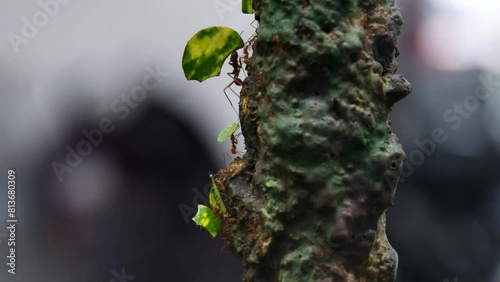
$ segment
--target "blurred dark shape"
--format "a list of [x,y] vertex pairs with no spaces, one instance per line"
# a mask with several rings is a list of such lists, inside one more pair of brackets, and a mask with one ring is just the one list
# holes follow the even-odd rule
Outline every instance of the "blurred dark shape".
[[[208,233],[192,223],[187,224],[178,207],[182,202],[193,208],[194,189],[203,192],[208,180],[208,171],[217,169],[206,150],[185,123],[161,107],[148,101],[141,102],[139,110],[123,121],[114,118],[115,131],[105,135],[103,143],[93,149],[92,155],[83,159],[82,164],[69,174],[65,174],[63,182],[59,183],[50,165],[53,160],[63,162],[66,154],[65,145],[75,148],[84,137],[81,132],[84,128],[89,130],[98,126],[98,121],[84,121],[75,123],[64,144],[57,147],[41,168],[36,210],[38,226],[37,239],[40,253],[45,254],[51,263],[45,266],[48,273],[60,273],[61,280],[48,279],[42,281],[110,281],[115,277],[112,272],[121,274],[124,267],[126,275],[137,277],[132,281],[238,281],[241,277],[242,268],[238,257],[220,251],[224,243],[220,238],[212,239]],[[112,189],[108,192],[94,191],[89,187],[79,188],[75,196],[71,196],[73,177],[84,183],[105,183],[102,188]],[[85,176],[86,165],[103,167],[104,172],[94,171]],[[70,203],[79,201],[70,197],[91,198],[77,208]],[[102,194],[106,199],[91,199],[97,194]],[[85,188],[93,195],[80,195]],[[165,95],[165,93],[154,93],[154,95]],[[90,181],[87,177],[99,179]]]
[[477,76],[485,74],[478,70],[466,70],[458,72],[448,72],[435,70],[423,64],[415,47],[419,45],[415,37],[417,27],[423,16],[415,13],[423,3],[418,1],[407,1],[403,11],[405,24],[401,39],[401,57],[398,59],[400,70],[413,86],[413,93],[397,104],[391,116],[392,124],[408,157],[417,150],[422,151],[415,142],[431,138],[432,132],[437,128],[443,128],[448,140],[441,144],[436,144],[435,151],[426,156],[422,164],[414,165],[414,172],[398,184],[395,205],[388,210],[388,239],[399,255],[398,282],[431,282],[454,281],[456,276],[458,282],[500,282],[493,277],[500,258],[500,226],[499,201],[500,176],[497,171],[500,166],[500,156],[496,153],[500,145],[487,134],[486,125],[495,121],[485,118],[488,104],[497,107],[493,98],[480,103],[479,109],[473,112],[454,130],[442,115],[456,104],[462,103],[466,97],[474,95],[477,87],[481,83]]

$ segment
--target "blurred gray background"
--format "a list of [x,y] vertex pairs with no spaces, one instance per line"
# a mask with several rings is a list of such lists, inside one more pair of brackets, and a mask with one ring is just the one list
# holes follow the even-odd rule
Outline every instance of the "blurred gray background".
[[[240,14],[241,1],[230,0],[169,2],[156,0],[120,1],[43,0],[39,1],[3,1],[0,16],[0,76],[0,174],[5,177],[0,186],[0,281],[30,282],[35,281],[121,281],[119,276],[126,275],[130,281],[239,281],[242,269],[239,260],[226,249],[221,252],[224,242],[219,238],[213,239],[189,220],[193,205],[202,201],[209,170],[216,171],[225,165],[223,153],[231,148],[229,143],[218,144],[214,141],[219,131],[237,119],[222,91],[232,80],[224,75],[201,83],[185,80],[181,63],[184,45],[197,30],[214,25],[230,26],[248,39],[253,33],[253,16]],[[400,70],[413,85],[413,93],[395,106],[390,119],[409,158],[397,193],[396,204],[388,212],[388,238],[401,259],[397,282],[500,282],[500,54],[497,50],[500,46],[500,2],[492,0],[467,1],[463,0],[400,0],[405,23],[400,43]],[[17,171],[17,275],[7,274],[6,185],[8,168]],[[93,132],[104,120],[111,121],[114,130],[103,135],[87,156],[74,161],[78,164],[58,177],[53,163],[67,164],[68,148],[76,150],[86,137],[82,132]],[[152,72],[160,73],[159,83],[144,93],[140,102],[127,101],[128,97],[149,78]],[[440,142],[431,141],[436,130],[442,132]],[[222,73],[230,71],[226,63]]]

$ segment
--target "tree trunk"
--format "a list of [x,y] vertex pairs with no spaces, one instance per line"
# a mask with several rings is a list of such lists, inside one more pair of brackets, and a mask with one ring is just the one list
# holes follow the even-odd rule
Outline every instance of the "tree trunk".
[[253,54],[247,68],[249,75],[244,82],[240,103],[240,120],[245,140],[247,153],[229,165],[222,174],[229,191],[231,213],[239,222],[226,228],[225,233],[235,253],[240,256],[245,267],[243,281],[300,281],[394,281],[397,269],[398,255],[388,243],[385,232],[385,210],[393,204],[396,185],[405,157],[401,147],[391,129],[388,115],[394,103],[411,93],[411,86],[401,75],[396,74],[397,39],[403,22],[400,13],[393,0],[336,0],[324,1],[302,0],[254,0],[254,8],[259,25]]

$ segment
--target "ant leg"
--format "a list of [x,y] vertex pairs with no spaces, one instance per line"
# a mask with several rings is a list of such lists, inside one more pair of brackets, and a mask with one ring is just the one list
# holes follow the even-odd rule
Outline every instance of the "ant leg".
[[[227,151],[223,153],[223,155],[226,167],[227,167],[229,163],[228,160],[228,159],[231,160],[231,158],[228,152],[229,151]],[[227,159],[226,157],[227,155]]]
[[251,26],[256,29],[258,26],[258,21],[256,26],[254,26],[254,23],[258,20],[253,20],[250,24],[250,26]]
[[227,73],[230,78],[234,80],[224,89],[229,88],[238,98],[240,97],[239,94],[234,91],[230,86],[234,84],[236,84],[238,86],[242,86],[243,83],[244,82],[232,73]]
[[[226,166],[228,166],[233,160],[234,162],[235,157],[232,157],[230,153],[233,153],[230,150],[225,152],[224,153],[224,158]],[[244,152],[242,151],[235,151],[234,155],[241,157]],[[226,157],[227,155],[227,159]],[[229,159],[229,163],[228,161]]]
[[[245,66],[245,68],[241,67],[241,69],[246,79],[247,75],[247,71]],[[243,66],[244,61],[242,60],[245,58],[241,57],[240,56],[239,61],[240,66]],[[248,66],[248,65],[249,64],[245,65]]]
[[222,181],[219,179],[221,179],[225,172],[225,169],[220,169],[215,175],[214,173],[214,177],[220,181]]
[[230,243],[228,242],[224,242],[224,244],[222,248],[221,249],[221,253],[232,253],[230,252],[223,252],[224,249],[228,246],[230,246]]
[[[234,94],[239,98],[240,97],[238,93],[234,91],[230,86],[229,88],[233,93]],[[235,84],[237,83],[232,83]]]
[[[228,89],[228,88],[232,90],[230,87],[234,82],[234,81],[229,84],[229,85],[225,87],[223,91],[225,95],[231,106],[237,115],[238,113],[238,112],[234,106],[232,102],[227,94],[226,90]],[[234,94],[234,91],[233,92]]]
[[233,93],[235,95],[239,98],[240,98],[240,95],[231,88],[230,86],[234,84],[238,86],[242,86],[242,81],[237,78],[229,85],[225,89],[229,88]]
[[236,151],[236,154],[234,155],[238,155],[236,156],[241,157],[243,153],[244,155],[244,152],[242,151]]

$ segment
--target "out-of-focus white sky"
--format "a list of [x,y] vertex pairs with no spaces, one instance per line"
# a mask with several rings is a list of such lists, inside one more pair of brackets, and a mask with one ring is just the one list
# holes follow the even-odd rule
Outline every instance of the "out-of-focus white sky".
[[[251,37],[253,29],[250,25],[254,16],[241,14],[241,1],[228,0],[214,1],[189,0],[185,1],[144,0],[140,1],[124,0],[94,1],[69,0],[67,4],[59,4],[59,11],[25,44],[19,44],[17,54],[8,36],[11,32],[22,36],[23,16],[33,23],[33,16],[43,10],[37,1],[8,1],[2,4],[0,15],[0,32],[3,36],[0,42],[0,82],[2,86],[2,102],[0,108],[2,118],[1,129],[10,132],[0,142],[1,149],[16,148],[25,152],[31,148],[38,147],[57,138],[67,119],[65,109],[81,107],[80,111],[95,110],[90,108],[85,109],[85,104],[110,105],[112,99],[131,87],[130,83],[145,75],[144,67],[149,64],[160,64],[163,70],[171,74],[162,87],[170,90],[168,97],[155,97],[184,116],[193,125],[200,128],[201,137],[218,160],[227,148],[214,142],[218,131],[237,118],[227,102],[222,90],[232,80],[226,76],[210,79],[202,83],[186,80],[183,74],[181,64],[183,48],[192,35],[202,28],[217,25],[228,26],[242,33],[244,38]],[[226,9],[217,11],[217,5]],[[35,135],[38,142],[32,142]]]
[[500,45],[500,32],[496,32],[500,27],[500,1],[494,0],[479,0],[475,1],[465,0],[425,0],[426,4],[424,24],[419,29],[419,43],[423,57],[427,63],[435,68],[454,71],[477,67],[487,69],[491,71],[500,72],[500,54],[497,49]]

